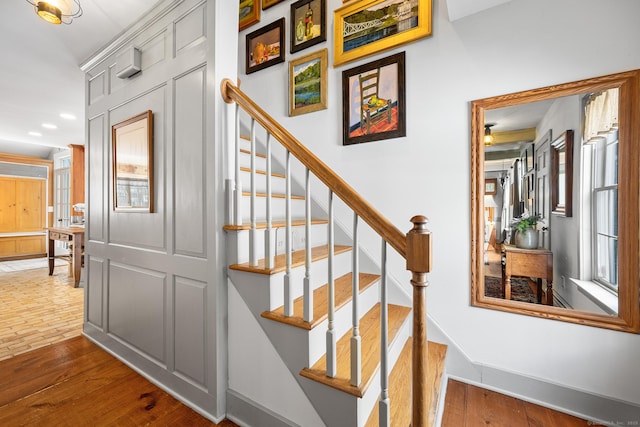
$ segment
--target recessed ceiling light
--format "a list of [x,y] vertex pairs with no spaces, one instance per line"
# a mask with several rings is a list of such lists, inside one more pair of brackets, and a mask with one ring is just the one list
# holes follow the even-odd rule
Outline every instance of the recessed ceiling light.
[[42,127],[49,129],[57,129],[57,126],[53,124],[48,123],[44,123],[43,122]]
[[28,132],[29,135],[34,136],[40,137],[43,135],[39,132],[29,131],[31,132]]
[[59,117],[69,120],[75,120],[76,118],[76,116],[72,114],[68,113],[60,113]]

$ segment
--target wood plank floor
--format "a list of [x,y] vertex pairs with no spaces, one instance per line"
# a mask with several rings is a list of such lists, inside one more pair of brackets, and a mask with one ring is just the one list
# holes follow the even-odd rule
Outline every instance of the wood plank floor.
[[22,353],[76,336],[82,333],[84,289],[73,287],[73,281],[68,272],[68,265],[55,267],[53,276],[48,276],[48,268],[40,268],[0,274],[0,361]]
[[[60,425],[75,426],[131,426],[152,425],[175,426],[217,426],[184,405],[82,336],[79,336],[0,361],[0,426]],[[217,425],[223,427],[232,427],[237,425],[226,420]]]
[[441,427],[484,427],[488,426],[497,427],[582,427],[599,425],[582,419],[527,402],[489,390],[478,387],[454,380],[449,378]]

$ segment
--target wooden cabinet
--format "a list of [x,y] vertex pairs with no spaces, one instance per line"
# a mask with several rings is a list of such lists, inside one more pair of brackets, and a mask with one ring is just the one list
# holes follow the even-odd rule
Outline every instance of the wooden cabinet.
[[7,177],[0,177],[0,257],[17,257],[42,255],[46,254],[45,245],[46,211],[46,181],[42,179]]

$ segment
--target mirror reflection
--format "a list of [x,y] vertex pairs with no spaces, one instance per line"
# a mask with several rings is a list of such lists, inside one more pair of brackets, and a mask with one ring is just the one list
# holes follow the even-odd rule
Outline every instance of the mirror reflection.
[[[605,323],[618,323],[619,318],[638,329],[637,248],[626,244],[638,239],[637,203],[624,201],[630,196],[637,201],[638,186],[633,165],[637,156],[637,135],[629,118],[638,111],[628,111],[632,98],[637,100],[637,94],[630,91],[621,96],[625,83],[610,81],[611,75],[601,81],[594,79],[476,101],[472,104],[473,113],[474,157],[478,164],[473,164],[478,193],[474,200],[474,245],[473,304],[526,313],[559,313],[558,320],[577,321],[585,316]],[[629,159],[624,160],[620,153],[629,153]],[[633,72],[633,78],[638,79],[638,72]]]

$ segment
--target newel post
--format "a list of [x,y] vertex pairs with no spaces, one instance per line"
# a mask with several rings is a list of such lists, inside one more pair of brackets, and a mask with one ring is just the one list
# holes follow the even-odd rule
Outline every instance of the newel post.
[[406,237],[407,249],[407,269],[412,272],[411,284],[413,288],[413,337],[412,360],[412,427],[426,427],[428,422],[427,401],[428,397],[427,380],[427,370],[428,354],[426,301],[427,275],[431,268],[431,233],[426,227],[428,220],[425,216],[417,215],[412,218],[413,229],[408,232]]

